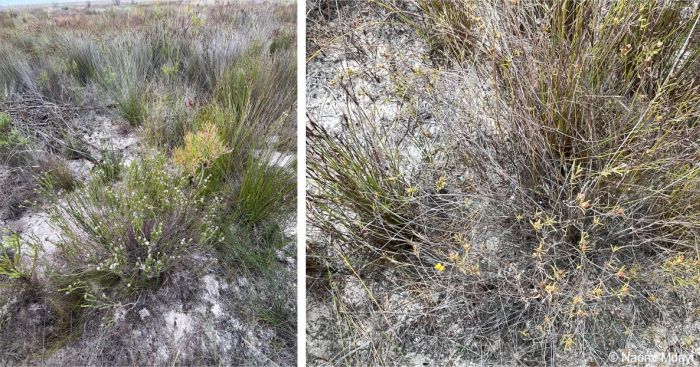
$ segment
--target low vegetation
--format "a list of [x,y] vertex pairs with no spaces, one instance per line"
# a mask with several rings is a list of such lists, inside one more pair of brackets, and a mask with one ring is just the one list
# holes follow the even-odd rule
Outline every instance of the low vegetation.
[[[472,93],[459,104],[449,106],[451,121],[441,121],[434,151],[422,156],[419,168],[406,169],[407,158],[394,136],[380,134],[376,122],[364,116],[352,117],[340,135],[326,131],[319,122],[310,124],[309,170],[313,208],[311,223],[323,233],[341,243],[337,254],[367,273],[378,263],[397,270],[401,286],[442,299],[425,312],[456,321],[461,333],[443,333],[441,326],[426,332],[464,346],[458,353],[468,360],[490,360],[497,363],[550,364],[573,359],[604,365],[610,352],[624,347],[628,335],[637,335],[671,314],[680,325],[695,321],[700,292],[695,266],[700,235],[699,97],[700,79],[700,14],[697,6],[678,2],[636,1],[532,1],[492,1],[487,4],[420,1],[413,5],[423,10],[419,16],[400,2],[380,2],[378,9],[393,16],[393,27],[407,27],[426,42],[434,62]],[[312,248],[310,263],[327,269],[333,262],[323,250]],[[481,342],[499,340],[499,347],[485,351]],[[361,330],[348,326],[346,333],[361,335]],[[481,84],[475,86],[468,73],[474,73]],[[388,334],[386,344],[401,343]],[[431,92],[436,101],[444,101],[437,91]]]
[[[13,285],[0,293],[0,364],[50,363],[107,364],[193,364],[244,363],[249,358],[265,358],[285,365],[294,358],[295,338],[289,327],[295,324],[294,287],[284,287],[283,292],[257,292],[258,286],[268,290],[267,282],[294,282],[294,265],[278,260],[293,242],[285,233],[293,214],[296,88],[294,7],[286,4],[189,6],[158,4],[13,10],[0,11],[0,228],[7,233],[0,259],[0,286]],[[188,335],[195,349],[179,348],[171,355],[157,355],[142,348],[130,348],[121,321],[143,330],[146,320],[169,320],[166,314],[147,319],[137,311],[162,309],[192,302],[205,293],[211,303],[219,291],[201,287],[203,277],[211,284],[235,284],[249,279],[236,297],[252,300],[250,306],[270,311],[263,316],[246,318],[249,329],[269,328],[276,339],[262,351],[230,350],[236,329],[217,330],[217,340],[210,335]],[[213,308],[215,316],[235,319],[242,310],[226,302]],[[167,350],[185,339],[161,340]],[[104,351],[98,354],[88,345],[95,339]],[[125,320],[114,316],[122,312],[132,315]],[[21,311],[24,304],[39,313]]]

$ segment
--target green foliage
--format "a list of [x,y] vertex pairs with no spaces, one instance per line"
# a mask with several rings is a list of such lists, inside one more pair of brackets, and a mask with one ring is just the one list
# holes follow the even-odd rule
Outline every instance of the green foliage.
[[39,175],[37,179],[40,187],[43,189],[46,194],[49,194],[56,190],[63,192],[70,192],[79,187],[80,186],[80,182],[76,180],[65,162],[53,159],[42,163],[42,168],[43,173]]
[[276,164],[281,162],[272,161],[269,157],[249,157],[248,162],[245,167],[237,197],[236,205],[237,215],[245,222],[249,224],[257,224],[264,220],[275,220],[292,206],[288,197],[295,192],[295,169],[288,163],[283,161],[281,167]]
[[123,168],[122,159],[121,155],[118,151],[112,150],[103,150],[102,154],[102,158],[96,167],[97,171],[95,177],[105,184],[109,184],[116,181],[120,180]]
[[65,37],[62,43],[68,69],[75,78],[84,85],[93,80],[96,80],[102,72],[103,61],[100,52],[99,45],[92,41],[84,37],[79,36]]
[[287,51],[294,47],[295,40],[295,36],[292,34],[282,34],[273,38],[270,44],[269,49],[270,54],[274,54],[279,52]]
[[168,169],[163,156],[155,156],[132,163],[123,174],[122,182],[106,188],[101,180],[91,180],[86,187],[67,196],[63,205],[55,210],[54,219],[61,231],[60,256],[66,265],[60,272],[60,279],[67,293],[79,295],[84,298],[86,307],[107,307],[126,299],[141,291],[158,285],[168,273],[184,261],[188,252],[195,247],[206,248],[218,230],[213,224],[212,212],[217,206],[215,200],[204,205],[185,177],[179,176]]
[[222,223],[223,232],[224,236],[222,241],[218,242],[217,248],[223,261],[232,269],[238,269],[244,273],[248,273],[254,275],[258,275],[268,273],[270,269],[276,266],[277,258],[277,253],[288,241],[279,225],[272,221],[267,221],[255,227],[235,225],[228,221],[228,223]]
[[197,172],[201,172],[216,162],[218,158],[230,152],[221,140],[217,126],[211,123],[203,125],[201,130],[195,133],[187,133],[184,139],[185,142],[183,147],[176,149],[173,153],[173,161],[194,177]]
[[25,255],[30,258],[30,261],[24,258],[22,238],[16,234],[11,234],[3,237],[0,243],[0,280],[4,277],[11,280],[19,280],[26,283],[31,282],[34,276],[35,272],[36,261],[38,256],[38,246],[31,246],[30,253]]
[[0,112],[0,151],[7,151],[29,143],[27,139],[21,136],[20,132],[15,128],[12,127],[12,120],[10,116],[4,112]]
[[132,89],[125,92],[127,94],[119,96],[116,100],[118,105],[118,108],[124,118],[133,126],[140,126],[148,115],[148,105],[146,99],[147,93],[136,89]]
[[26,162],[30,160],[30,156],[28,149],[30,142],[19,130],[12,125],[12,120],[10,116],[4,112],[0,112],[0,161],[3,163],[15,166],[20,166],[26,164]]

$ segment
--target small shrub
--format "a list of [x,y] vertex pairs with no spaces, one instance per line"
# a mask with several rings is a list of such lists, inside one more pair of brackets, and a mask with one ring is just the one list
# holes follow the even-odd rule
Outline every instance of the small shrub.
[[185,143],[183,147],[176,149],[173,153],[173,160],[194,178],[197,172],[201,172],[212,165],[218,158],[230,152],[221,140],[217,126],[211,123],[205,123],[201,130],[195,133],[186,133],[184,140]]
[[211,210],[217,206],[215,201],[207,203],[207,209],[186,178],[170,171],[163,156],[154,156],[131,164],[123,174],[123,181],[107,188],[101,180],[91,180],[86,187],[75,192],[65,198],[65,202],[54,211],[54,221],[61,230],[60,257],[65,263],[58,278],[65,287],[65,293],[83,296],[85,307],[106,307],[125,300],[141,291],[157,286],[169,272],[185,261],[188,253],[196,246],[206,247],[218,230],[214,225]]
[[29,139],[22,135],[20,131],[12,125],[12,118],[7,114],[3,112],[0,112],[0,159],[2,159],[3,163],[13,166],[20,166],[25,164],[30,159],[30,155],[27,151],[30,143]]
[[3,112],[0,112],[0,151],[4,150],[8,150],[16,147],[25,143],[27,141],[21,137],[19,131],[12,127],[12,120],[11,116]]
[[34,281],[35,270],[38,253],[38,246],[32,246],[28,255],[32,261],[28,261],[24,257],[22,240],[18,234],[11,234],[3,237],[0,243],[0,282],[3,276],[11,280],[17,280],[27,284]]
[[140,126],[147,117],[148,115],[147,93],[135,88],[135,89],[126,90],[124,94],[116,97],[118,108],[123,117],[128,121],[131,126]]
[[279,52],[286,51],[290,50],[294,45],[295,39],[294,35],[290,34],[282,34],[273,38],[270,44],[269,49],[270,54],[274,54]]
[[113,182],[118,181],[121,177],[123,167],[121,154],[115,150],[108,150],[106,149],[102,151],[101,158],[96,167],[97,171],[96,178],[105,184],[109,184]]
[[50,159],[50,160],[42,162],[41,167],[42,174],[37,178],[39,182],[39,186],[43,189],[45,193],[49,194],[55,190],[58,190],[65,193],[70,192],[79,187],[80,182],[76,180],[65,162],[55,159]]

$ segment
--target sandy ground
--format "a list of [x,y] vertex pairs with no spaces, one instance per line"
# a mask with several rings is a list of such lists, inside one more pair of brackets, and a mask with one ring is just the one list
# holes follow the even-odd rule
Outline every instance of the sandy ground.
[[[252,319],[248,308],[255,307],[250,299],[251,295],[275,292],[261,281],[238,276],[231,284],[215,264],[216,260],[207,255],[195,254],[189,265],[174,276],[156,292],[145,295],[135,303],[117,308],[109,323],[99,325],[93,322],[79,338],[54,352],[39,353],[30,363],[51,366],[80,365],[122,365],[138,361],[143,365],[197,364],[202,365],[293,365],[295,358],[294,351],[282,344],[275,328]],[[60,235],[50,219],[48,203],[30,206],[20,217],[0,223],[0,232],[9,230],[37,241],[40,245],[38,276],[42,278],[47,264],[53,263]],[[84,131],[82,138],[91,148],[91,154],[99,159],[99,148],[108,147],[122,155],[126,165],[145,150],[140,142],[136,130],[126,129],[109,116],[96,114],[85,117],[95,122],[89,131]],[[282,264],[286,274],[296,274],[296,241],[290,240],[289,244],[278,252],[278,261]],[[88,179],[94,164],[84,159],[68,161],[69,168],[77,178]],[[34,304],[24,309],[30,312],[21,316],[41,321],[46,310],[43,304]],[[275,281],[280,290],[297,288],[294,276],[283,276]],[[26,330],[28,339],[40,337],[43,332],[41,322],[37,321],[36,330]],[[295,238],[293,225],[287,225],[286,235],[291,239]],[[12,312],[10,307],[0,311],[0,318],[4,312]],[[292,298],[288,306],[293,308],[295,304]],[[0,366],[4,360],[0,355]]]

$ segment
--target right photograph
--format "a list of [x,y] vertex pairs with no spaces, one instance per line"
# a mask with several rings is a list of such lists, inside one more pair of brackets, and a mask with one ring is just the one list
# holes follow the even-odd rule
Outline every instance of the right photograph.
[[424,366],[529,365],[537,366],[698,365],[700,356],[700,5],[699,1],[619,0],[491,0],[487,1],[395,0],[355,1],[307,0],[307,124],[307,270],[307,363],[314,366]]

